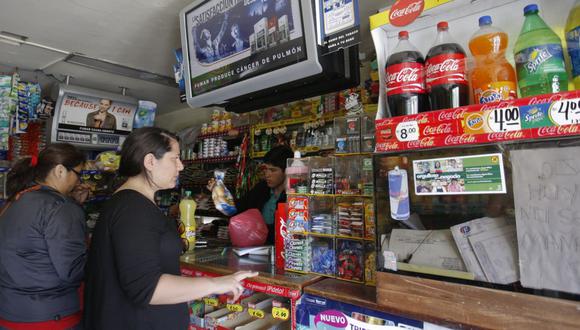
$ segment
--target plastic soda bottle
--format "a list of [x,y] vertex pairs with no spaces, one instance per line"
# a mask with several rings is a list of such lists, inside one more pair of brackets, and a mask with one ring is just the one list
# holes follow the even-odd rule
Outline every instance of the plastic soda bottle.
[[515,45],[514,51],[518,81],[521,96],[524,97],[563,91],[567,91],[568,77],[566,71],[561,40],[547,24],[542,19],[538,14],[538,6],[534,4],[530,4],[524,8],[524,12],[525,18],[523,26]]
[[576,0],[576,1],[568,17],[568,18],[565,30],[566,32],[566,40],[571,62],[572,66],[571,71],[574,83],[576,89],[580,88],[580,0]]
[[182,199],[179,204],[180,216],[185,228],[184,233],[184,237],[188,242],[188,251],[192,251],[194,249],[196,241],[196,221],[195,219],[196,203],[191,195],[191,191],[185,191],[185,195]]
[[505,52],[508,42],[508,34],[492,25],[492,20],[490,16],[483,16],[479,18],[480,29],[472,36],[469,42],[469,48],[475,59],[475,66],[471,72],[470,78],[475,102],[479,104],[487,103],[502,100],[515,99],[517,95],[515,70],[505,57]]

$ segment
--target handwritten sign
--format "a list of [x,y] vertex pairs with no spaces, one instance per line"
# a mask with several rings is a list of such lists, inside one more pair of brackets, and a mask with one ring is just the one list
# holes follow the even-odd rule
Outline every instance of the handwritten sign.
[[580,294],[580,147],[518,150],[510,152],[513,169],[513,181],[521,282],[524,287],[542,289],[548,289]]

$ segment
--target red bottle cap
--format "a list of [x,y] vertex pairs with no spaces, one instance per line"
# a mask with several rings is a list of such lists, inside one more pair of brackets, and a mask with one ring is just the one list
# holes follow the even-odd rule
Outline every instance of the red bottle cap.
[[399,32],[398,37],[400,39],[408,39],[409,35],[409,32],[404,30]]
[[437,29],[440,30],[448,29],[448,22],[444,21],[442,21],[437,24]]

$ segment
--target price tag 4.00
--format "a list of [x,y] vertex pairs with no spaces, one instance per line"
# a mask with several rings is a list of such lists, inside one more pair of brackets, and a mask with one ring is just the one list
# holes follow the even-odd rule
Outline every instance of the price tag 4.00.
[[489,110],[488,115],[488,126],[492,132],[497,132],[516,131],[521,130],[520,112],[518,106],[509,107]]
[[564,100],[556,101],[550,106],[549,113],[550,118],[553,123],[559,126],[574,124],[580,124],[580,99],[570,99],[568,100]]

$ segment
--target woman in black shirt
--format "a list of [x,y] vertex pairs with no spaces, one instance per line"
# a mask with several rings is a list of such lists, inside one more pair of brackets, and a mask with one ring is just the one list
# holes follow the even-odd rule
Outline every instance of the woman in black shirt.
[[175,223],[164,216],[154,203],[155,191],[173,188],[183,166],[179,158],[180,152],[176,137],[167,131],[151,127],[136,130],[127,138],[122,147],[119,174],[129,178],[106,204],[95,229],[90,249],[85,294],[85,329],[188,329],[189,316],[186,302],[211,294],[232,292],[236,300],[244,289],[239,281],[258,274],[247,272],[239,272],[233,275],[216,278],[190,278],[180,276],[179,259],[182,247]]

